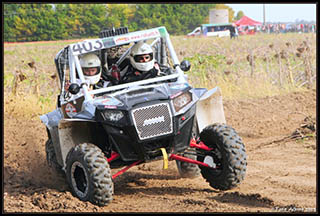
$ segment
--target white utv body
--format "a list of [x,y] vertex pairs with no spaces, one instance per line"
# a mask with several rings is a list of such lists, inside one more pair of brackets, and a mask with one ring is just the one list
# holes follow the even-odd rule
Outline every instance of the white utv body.
[[[40,117],[47,129],[48,139],[46,146],[47,160],[50,166],[65,174],[73,194],[83,201],[89,201],[98,205],[106,205],[112,200],[114,179],[132,166],[161,159],[164,163],[164,168],[168,167],[168,160],[176,160],[178,170],[182,177],[195,177],[201,174],[214,189],[227,190],[236,186],[244,179],[246,168],[246,157],[244,144],[234,129],[227,125],[224,114],[221,91],[218,87],[208,90],[204,88],[194,88],[190,85],[184,72],[190,69],[190,63],[185,60],[180,63],[174,50],[168,33],[165,26],[151,29],[129,33],[127,28],[110,29],[104,30],[100,33],[100,38],[87,40],[69,45],[64,48],[57,54],[55,61],[61,85],[60,92],[55,110]],[[129,83],[113,82],[112,74],[117,68],[120,72],[126,65],[131,47],[142,39],[153,47],[155,60],[161,65],[160,70],[166,70],[157,77]],[[85,80],[79,59],[84,53],[96,53],[103,63],[103,80],[110,84],[106,87],[90,90]],[[125,167],[115,174],[111,175],[111,169]],[[71,83],[69,89],[64,88],[67,81]]]

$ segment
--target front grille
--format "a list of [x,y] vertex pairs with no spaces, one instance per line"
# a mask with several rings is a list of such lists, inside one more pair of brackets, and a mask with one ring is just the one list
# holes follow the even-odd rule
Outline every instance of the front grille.
[[136,130],[141,141],[142,140],[172,133],[173,129],[172,116],[169,105],[168,103],[154,104],[156,105],[147,106],[135,109],[131,112],[132,116]]

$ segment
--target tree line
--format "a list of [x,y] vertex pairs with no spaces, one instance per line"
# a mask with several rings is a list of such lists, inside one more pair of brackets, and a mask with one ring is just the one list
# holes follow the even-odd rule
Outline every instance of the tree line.
[[204,23],[208,23],[209,17],[209,10],[216,8],[227,8],[229,11],[229,19],[232,19],[234,13],[232,9],[225,5],[209,4],[52,4],[42,3],[34,4],[30,3],[20,4],[13,3],[9,4],[4,4],[3,16],[4,42],[32,41],[53,40],[61,40],[83,38],[98,37],[99,33],[102,29],[114,27],[128,27],[129,31],[133,31],[151,28],[161,26],[165,26],[170,34],[176,35],[180,35],[188,33],[198,26]]

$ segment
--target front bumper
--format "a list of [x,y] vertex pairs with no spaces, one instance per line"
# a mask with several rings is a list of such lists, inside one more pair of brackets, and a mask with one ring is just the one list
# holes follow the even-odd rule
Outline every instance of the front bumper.
[[[168,114],[166,112],[171,109],[170,106],[164,105],[167,103],[159,103],[155,105],[134,108],[130,117],[132,124],[120,127],[118,126],[107,124],[102,124],[109,136],[110,141],[115,149],[124,161],[141,160],[148,160],[159,155],[161,156],[161,152],[156,152],[161,148],[165,148],[169,152],[181,152],[188,148],[191,137],[196,105],[192,106],[189,110],[182,114],[177,116],[172,116],[169,111]],[[152,109],[150,109],[155,107],[158,111],[158,113],[152,115]],[[145,107],[150,108],[149,112]]]

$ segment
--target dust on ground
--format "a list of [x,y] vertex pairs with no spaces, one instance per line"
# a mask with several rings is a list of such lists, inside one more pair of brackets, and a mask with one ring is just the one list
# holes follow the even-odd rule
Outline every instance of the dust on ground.
[[208,183],[200,176],[194,179],[185,179],[179,177],[175,161],[171,161],[167,170],[162,170],[162,161],[157,161],[133,167],[114,180],[114,199],[109,205],[102,207],[96,206],[88,202],[83,202],[72,195],[64,178],[56,174],[46,163],[45,144],[47,137],[44,125],[38,120],[18,119],[11,116],[6,109],[4,113],[3,184],[3,213],[18,212],[152,212],[300,212],[316,212],[316,136],[315,132],[316,104],[316,91],[312,90],[304,92],[297,92],[286,95],[269,97],[258,99],[232,100],[224,101],[224,107],[227,123],[235,128],[244,141],[248,158],[247,173],[245,179],[238,187],[228,191],[218,191],[210,187]]

